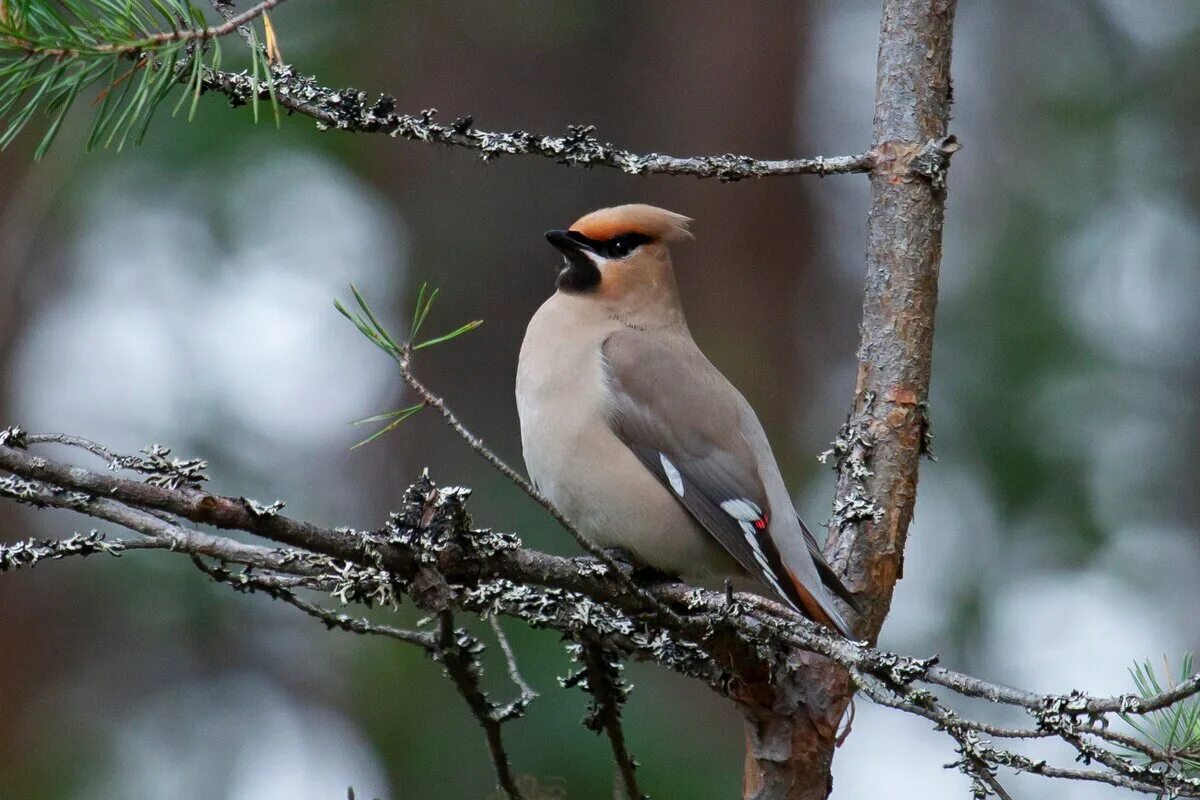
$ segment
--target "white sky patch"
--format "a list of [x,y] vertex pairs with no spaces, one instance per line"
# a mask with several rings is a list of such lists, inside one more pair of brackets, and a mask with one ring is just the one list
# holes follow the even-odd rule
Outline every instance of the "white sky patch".
[[1086,339],[1100,343],[1116,357],[1136,364],[1152,359],[1167,359],[1178,364],[1194,363],[1197,354],[1193,342],[1200,325],[1200,272],[1194,266],[1200,262],[1200,221],[1186,205],[1147,193],[1123,197],[1097,207],[1066,244],[1062,259],[1063,268],[1055,273],[1072,316]]
[[[177,443],[196,430],[214,430],[233,439],[247,430],[260,440],[259,453],[328,448],[355,438],[345,424],[371,410],[394,378],[378,366],[377,355],[331,306],[353,280],[372,298],[388,299],[405,270],[403,224],[365,184],[333,163],[302,153],[285,153],[256,160],[252,171],[235,162],[219,180],[208,173],[163,178],[128,165],[102,178],[92,196],[99,198],[78,223],[72,248],[72,274],[64,292],[51,300],[22,340],[13,381],[15,415],[28,427],[74,430],[119,448],[138,447],[155,438]],[[102,200],[122,196],[120,205]]]
[[110,756],[103,761],[97,780],[75,797],[80,800],[120,797],[142,797],[160,800],[323,800],[346,797],[347,786],[353,786],[359,798],[393,797],[378,758],[361,732],[336,710],[298,700],[262,676],[244,672],[215,680],[185,678],[165,692],[145,697],[113,725]]
[[1144,0],[1100,0],[1099,4],[1107,13],[1113,23],[1124,30],[1142,45],[1150,49],[1165,49],[1186,37],[1200,22],[1200,5],[1193,0],[1159,0],[1149,3]]

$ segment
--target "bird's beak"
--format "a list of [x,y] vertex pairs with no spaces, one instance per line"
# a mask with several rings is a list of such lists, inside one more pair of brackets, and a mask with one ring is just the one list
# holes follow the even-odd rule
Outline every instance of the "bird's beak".
[[580,235],[567,230],[556,229],[545,232],[546,240],[570,260],[580,255],[587,247]]
[[588,275],[596,269],[594,250],[585,236],[577,232],[566,230],[549,230],[545,235],[548,242],[561,252],[564,257],[564,262],[559,270],[568,271],[574,270]]
[[586,236],[576,231],[556,229],[545,232],[546,240],[562,254],[563,261],[558,268],[556,285],[559,290],[583,291],[599,284],[601,277],[599,266],[602,261],[596,252],[593,242]]

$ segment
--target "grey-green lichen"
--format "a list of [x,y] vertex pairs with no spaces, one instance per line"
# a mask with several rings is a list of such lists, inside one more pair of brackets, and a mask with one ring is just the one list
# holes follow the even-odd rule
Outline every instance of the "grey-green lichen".
[[876,398],[873,392],[867,391],[863,393],[862,411],[851,413],[828,449],[818,455],[818,462],[825,464],[833,457],[835,469],[841,477],[848,480],[848,486],[841,488],[834,502],[833,513],[829,526],[831,530],[839,530],[845,526],[864,521],[879,521],[883,516],[883,509],[870,497],[865,481],[873,475],[867,462],[874,445],[874,440],[869,430],[870,413]]
[[27,445],[27,432],[19,426],[9,426],[0,431],[0,446],[5,446],[17,448],[25,448]]
[[519,549],[522,543],[516,535],[487,529],[474,529],[465,505],[472,491],[464,487],[437,487],[427,472],[405,492],[402,510],[391,514],[385,525],[381,544],[399,545],[413,552],[419,562],[435,565],[440,554],[451,547],[460,548],[466,556],[482,559],[490,558],[501,552]]
[[171,449],[156,443],[140,449],[140,455],[122,456],[115,456],[108,465],[111,470],[131,470],[146,476],[145,483],[173,490],[183,487],[198,488],[201,482],[209,480],[205,471],[208,467],[207,462],[200,458],[184,459],[171,457]]
[[51,539],[36,540],[32,539],[0,546],[0,573],[26,567],[33,567],[40,561],[48,559],[53,560],[74,556],[84,557],[97,553],[119,556],[124,547],[119,543],[106,541],[104,535],[95,529],[86,534],[77,533],[66,539],[59,540]]

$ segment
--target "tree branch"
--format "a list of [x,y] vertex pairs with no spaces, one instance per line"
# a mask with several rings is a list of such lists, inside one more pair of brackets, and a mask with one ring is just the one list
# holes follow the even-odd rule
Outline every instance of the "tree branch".
[[[22,542],[0,548],[0,572],[45,560],[105,551],[114,555],[136,549],[165,549],[247,565],[255,571],[236,573],[205,566],[209,575],[243,591],[264,591],[340,629],[393,637],[425,649],[442,647],[446,635],[396,629],[347,617],[297,597],[295,589],[323,590],[342,602],[394,605],[401,594],[438,616],[454,608],[485,616],[508,615],[534,626],[558,630],[582,646],[603,648],[607,661],[628,657],[655,662],[742,700],[745,684],[766,670],[770,686],[786,688],[811,653],[846,668],[870,700],[926,718],[953,737],[962,755],[960,765],[981,786],[1003,798],[993,770],[1001,767],[1055,778],[1101,782],[1154,794],[1200,797],[1200,783],[1161,760],[1151,769],[1101,745],[1127,746],[1128,737],[1104,730],[1108,714],[1145,715],[1200,695],[1200,674],[1154,696],[1093,697],[1080,692],[1040,695],[985,681],[936,665],[936,659],[912,659],[845,640],[762,597],[738,594],[731,605],[725,595],[673,582],[642,587],[673,614],[663,617],[636,597],[594,558],[566,559],[522,548],[514,536],[469,528],[462,489],[438,489],[425,477],[406,493],[404,507],[375,532],[323,528],[283,517],[278,507],[203,492],[195,480],[167,488],[164,473],[152,471],[137,482],[38,457],[24,449],[30,442],[65,443],[74,437],[27,435],[11,428],[0,433],[0,496],[37,506],[68,509],[143,533],[144,539],[108,541],[93,532],[57,542]],[[1031,761],[983,743],[980,734],[1002,738],[1056,738],[1074,747],[1083,759],[1102,766],[1092,770],[1068,769]],[[920,684],[1025,710],[1033,727],[1007,728],[961,717]],[[500,640],[521,698],[505,706],[487,702],[489,721],[484,725],[502,786],[513,777],[502,770],[497,726],[521,713],[532,692],[520,677],[510,649]],[[631,760],[613,715],[615,695],[596,678],[598,722],[612,740],[617,767],[631,796],[638,796]],[[187,529],[183,518],[253,533],[288,546],[271,548]],[[448,655],[460,689],[468,666],[465,651]],[[82,448],[112,463],[113,453],[97,445]],[[1161,755],[1152,747],[1134,747],[1151,759]],[[471,694],[467,701],[477,713],[480,698]],[[146,467],[133,459],[123,469]]]
[[436,652],[438,643],[433,634],[422,631],[412,631],[374,623],[330,610],[304,600],[295,595],[294,588],[329,589],[329,581],[302,578],[300,583],[279,575],[258,575],[247,570],[240,573],[234,573],[219,567],[205,564],[195,552],[189,552],[193,565],[215,582],[223,584],[243,593],[261,592],[293,606],[323,623],[327,629],[337,629],[358,634],[382,636],[420,647],[431,655]]
[[[851,412],[830,453],[836,457],[837,489],[825,553],[864,611],[854,616],[856,635],[874,642],[889,609],[895,582],[900,577],[907,530],[912,517],[919,460],[925,446],[934,321],[948,163],[958,144],[947,133],[950,104],[950,59],[955,0],[884,0],[879,42],[865,288],[857,380]],[[752,702],[742,705],[748,724],[745,797],[749,800],[822,800],[832,791],[831,764],[840,719],[854,690],[844,669],[812,659],[785,686],[759,686]],[[972,779],[987,782],[975,771]]]
[[202,90],[224,94],[235,107],[249,102],[251,98],[267,99],[272,89],[281,107],[316,120],[320,128],[363,133],[377,133],[407,140],[474,150],[483,162],[507,155],[535,155],[567,166],[612,168],[631,175],[675,175],[717,179],[725,183],[753,178],[808,174],[820,176],[866,172],[873,167],[874,153],[845,156],[774,160],[731,154],[696,156],[673,156],[656,153],[638,154],[597,139],[594,125],[571,125],[565,136],[550,136],[519,130],[504,132],[486,131],[474,127],[472,116],[460,117],[446,125],[435,121],[435,108],[411,114],[397,112],[395,98],[385,94],[373,99],[364,91],[351,88],[335,89],[318,84],[314,77],[301,75],[290,65],[272,65],[270,79],[255,84],[252,77],[237,72],[205,70]]

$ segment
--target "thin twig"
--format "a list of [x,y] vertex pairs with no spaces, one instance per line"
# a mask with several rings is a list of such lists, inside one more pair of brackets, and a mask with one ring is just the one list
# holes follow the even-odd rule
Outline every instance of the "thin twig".
[[420,647],[430,654],[435,653],[437,645],[436,639],[431,633],[403,629],[371,622],[364,619],[351,617],[303,600],[292,591],[295,584],[283,576],[263,576],[246,571],[234,573],[219,567],[206,564],[197,555],[191,554],[191,562],[216,582],[225,584],[241,592],[261,592],[291,605],[322,622],[329,630],[334,628],[358,634],[383,636]]
[[518,687],[520,694],[516,700],[497,709],[496,714],[500,722],[505,722],[522,715],[529,704],[540,695],[528,684],[521,674],[515,653],[507,636],[503,630],[498,619],[494,616],[489,616],[488,620],[504,656],[509,676],[513,683]]
[[[224,19],[228,22],[234,20],[237,15],[234,0],[212,0],[212,5],[215,11]],[[256,39],[252,34],[248,27],[241,25],[237,29],[239,35],[245,43],[253,47],[257,45]]]
[[94,530],[87,534],[76,533],[66,539],[29,539],[8,544],[0,544],[0,573],[31,567],[44,560],[57,560],[73,556],[84,558],[91,554],[104,553],[117,558],[131,544],[136,544],[138,540],[111,540]]
[[60,433],[38,434],[28,434],[17,428],[17,439],[23,447],[32,444],[60,444],[85,450],[105,461],[107,468],[114,471],[127,470],[150,476],[147,480],[152,484],[175,488],[182,485],[198,485],[208,479],[204,471],[208,464],[202,459],[188,459],[170,458],[171,450],[160,445],[152,445],[142,449],[141,455],[121,455],[98,443],[83,437]]
[[[977,739],[978,723],[963,719],[937,702],[926,691],[918,695],[906,689],[900,691],[884,689],[863,678],[856,670],[851,670],[855,685],[878,704],[915,714],[930,719],[957,741],[965,759],[972,763],[963,764],[974,776],[975,762],[1006,767],[1013,770],[1055,779],[1103,783],[1149,794],[1171,794],[1177,797],[1200,797],[1200,782],[1175,772],[1155,774],[1147,770],[1140,770],[1137,775],[1125,774],[1126,770],[1106,771],[1066,769],[1057,767],[984,744]],[[1136,775],[1155,778],[1155,783],[1147,782]]]
[[626,700],[627,690],[620,682],[617,672],[620,667],[598,644],[585,642],[582,646],[583,679],[580,684],[594,698],[594,706],[587,722],[588,727],[598,731],[603,730],[610,742],[615,766],[628,800],[644,800],[645,796],[639,788],[636,776],[636,762],[628,750],[621,721],[621,706]]
[[55,443],[82,449],[100,458],[110,465],[118,463],[123,457],[116,454],[103,445],[83,437],[58,433],[50,433],[46,434],[28,434],[23,437],[24,442],[28,444],[38,444]]
[[1089,735],[1138,753],[1147,758],[1150,763],[1170,764],[1176,760],[1173,755],[1141,739],[1102,727],[1084,726],[1080,730],[1081,734]]
[[476,656],[471,650],[477,643],[473,637],[455,629],[453,615],[449,610],[439,613],[439,631],[435,658],[442,664],[479,723],[484,729],[491,757],[500,786],[511,800],[523,800],[523,795],[513,775],[510,760],[503,745],[501,729],[502,724],[495,714],[493,705],[481,689],[479,683],[480,668]]
[[[265,569],[283,569],[295,560],[295,552],[284,549],[256,546],[186,528],[165,519],[149,510],[129,506],[115,500],[69,491],[34,480],[0,479],[0,497],[7,497],[36,506],[68,509],[98,519],[105,520],[150,537],[147,542],[135,546],[144,549],[172,549],[198,553]],[[123,542],[122,549],[131,549],[136,545]]]
[[1014,800],[1000,783],[990,763],[977,753],[970,738],[956,727],[946,727],[946,732],[959,744],[959,752],[963,755],[960,765],[963,772],[974,780],[976,796],[982,798],[989,792],[1001,800]]

